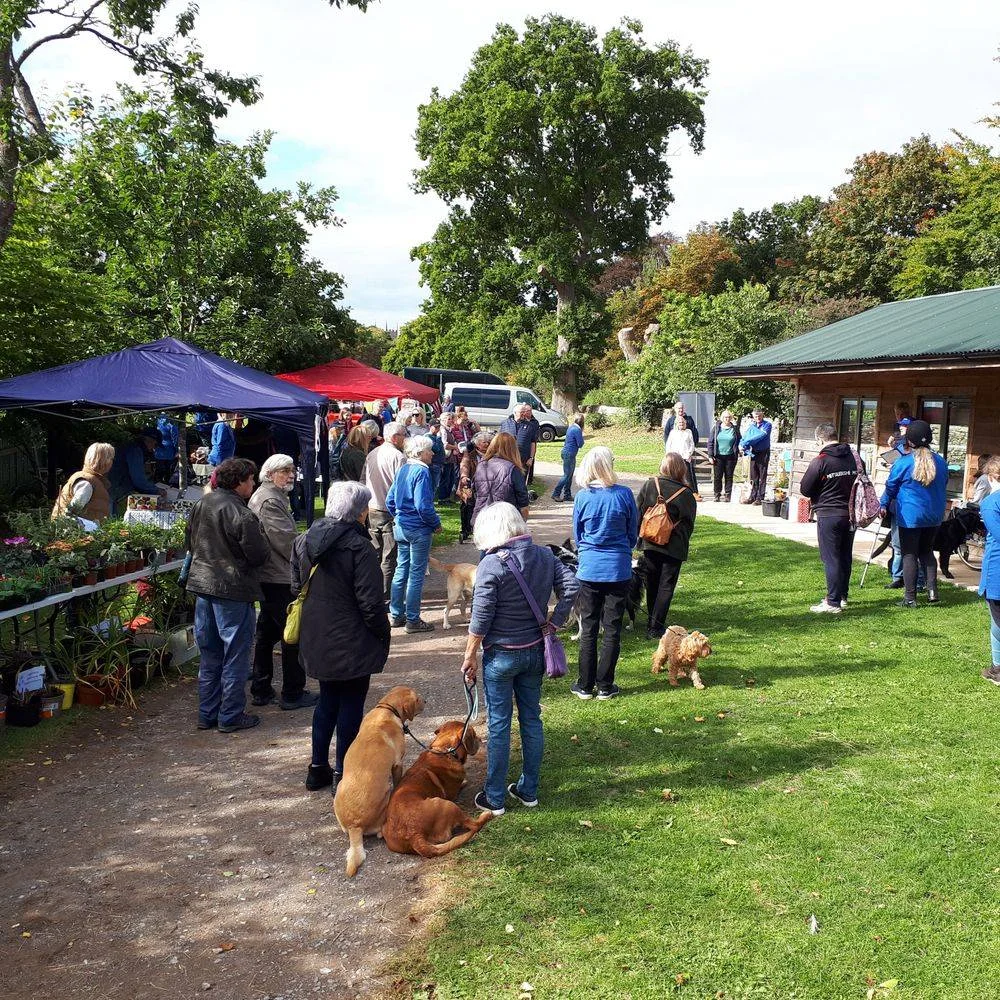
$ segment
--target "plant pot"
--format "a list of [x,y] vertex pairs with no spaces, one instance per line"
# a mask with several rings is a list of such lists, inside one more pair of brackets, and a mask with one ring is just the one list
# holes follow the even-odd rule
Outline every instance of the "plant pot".
[[66,711],[73,705],[76,688],[75,682],[70,681],[68,682],[63,682],[52,685],[53,689],[58,689],[61,694],[61,710]]
[[145,566],[144,560],[141,558],[133,558],[129,564],[129,572],[133,573],[141,571]]
[[144,686],[153,675],[156,661],[151,650],[147,649],[135,649],[129,655],[129,681],[132,688],[138,688]]
[[25,728],[37,725],[41,719],[41,713],[42,695],[39,693],[31,696],[27,702],[20,702],[14,698],[8,701],[6,713],[6,725]]
[[13,595],[0,598],[0,611],[10,610],[19,606],[25,602],[25,598],[21,595]]
[[779,517],[781,505],[778,501],[762,501],[762,514],[766,517]]
[[790,515],[790,502],[787,498],[780,504],[780,516],[784,519],[788,520]]
[[91,679],[85,678],[80,678],[76,686],[75,696],[78,704],[90,707],[102,707],[107,701],[107,694],[92,682],[99,682],[102,678],[96,677]]
[[96,569],[91,569],[84,576],[84,586],[96,586],[98,582],[98,575]]
[[61,712],[63,701],[63,692],[60,690],[54,690],[50,688],[42,695],[40,707],[40,718],[44,720],[53,718]]

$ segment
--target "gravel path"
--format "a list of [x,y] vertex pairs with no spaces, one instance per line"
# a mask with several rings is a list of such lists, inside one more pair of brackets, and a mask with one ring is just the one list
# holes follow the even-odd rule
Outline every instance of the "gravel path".
[[[342,874],[346,838],[336,826],[328,792],[306,793],[303,784],[309,753],[310,712],[264,708],[258,729],[233,735],[196,731],[196,684],[186,679],[144,695],[138,712],[111,708],[88,712],[50,744],[10,762],[0,773],[0,953],[4,995],[16,998],[174,1000],[206,995],[251,1000],[366,996],[379,989],[379,971],[390,957],[421,933],[448,859],[432,862],[391,853],[378,839],[367,839],[367,862],[353,881]],[[458,673],[466,629],[440,629],[445,580],[433,573],[425,590],[425,612],[440,627],[426,636],[395,633],[387,670],[374,679],[368,705],[394,684],[410,684],[424,694],[428,705],[413,727],[422,738],[447,719],[464,717],[465,705]],[[543,500],[532,508],[532,525],[537,541],[561,541],[568,533],[570,508]],[[470,781],[459,800],[468,811],[483,774],[483,754],[469,766]],[[444,562],[476,561],[471,545],[435,551]],[[407,764],[419,749],[411,743]]]

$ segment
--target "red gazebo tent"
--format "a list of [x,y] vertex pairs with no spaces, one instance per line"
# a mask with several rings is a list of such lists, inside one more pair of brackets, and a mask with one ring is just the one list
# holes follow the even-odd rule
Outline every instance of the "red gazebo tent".
[[383,398],[405,397],[428,403],[436,402],[438,398],[437,389],[372,368],[354,359],[344,358],[295,372],[279,374],[277,378],[333,399],[360,401],[371,401]]

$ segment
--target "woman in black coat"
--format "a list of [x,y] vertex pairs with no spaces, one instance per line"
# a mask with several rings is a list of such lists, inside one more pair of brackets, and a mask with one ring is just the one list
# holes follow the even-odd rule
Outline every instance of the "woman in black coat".
[[[302,605],[299,642],[299,659],[307,675],[318,680],[320,691],[312,722],[312,761],[305,781],[309,791],[334,785],[342,775],[344,755],[359,731],[371,675],[382,671],[388,658],[390,635],[380,563],[365,525],[371,492],[360,483],[345,481],[333,483],[328,494],[326,514],[294,541],[291,560],[291,580],[293,597],[308,583],[309,589]],[[329,756],[334,730],[337,734],[335,763],[331,768]]]
[[637,498],[640,522],[648,509],[655,505],[660,494],[666,500],[668,513],[675,526],[666,546],[657,545],[640,537],[639,544],[646,567],[646,591],[648,622],[647,638],[659,640],[666,630],[666,620],[682,564],[688,557],[690,536],[693,532],[697,509],[696,499],[685,481],[687,468],[684,460],[678,453],[666,453],[661,464],[659,477],[651,477],[642,487]]

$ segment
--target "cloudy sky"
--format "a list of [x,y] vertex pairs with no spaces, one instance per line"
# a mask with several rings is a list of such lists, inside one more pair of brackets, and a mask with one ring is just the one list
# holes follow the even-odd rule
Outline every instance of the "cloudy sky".
[[[986,141],[997,136],[976,123],[1000,101],[1000,4],[986,0],[863,0],[805,2],[780,0],[635,0],[621,5],[599,0],[553,0],[531,3],[514,0],[380,0],[366,14],[330,9],[324,0],[202,0],[198,34],[210,65],[260,76],[264,99],[252,108],[233,112],[223,130],[234,139],[265,128],[275,132],[268,180],[287,187],[299,179],[337,187],[344,228],[315,233],[312,250],[347,279],[346,301],[359,321],[394,327],[416,316],[423,294],[409,250],[430,236],[445,210],[436,197],[411,193],[416,109],[435,85],[445,93],[459,85],[475,49],[487,41],[498,21],[521,26],[525,17],[553,12],[585,21],[604,31],[626,15],[641,19],[650,44],[671,39],[709,61],[706,150],[696,157],[679,142],[672,155],[674,204],[668,217],[653,227],[682,234],[701,221],[716,221],[740,206],[749,210],[810,193],[826,195],[858,154],[873,149],[893,150],[921,131],[938,140],[951,138],[953,128]],[[49,45],[31,69],[53,95],[71,81],[108,93],[124,67],[88,42]]]

